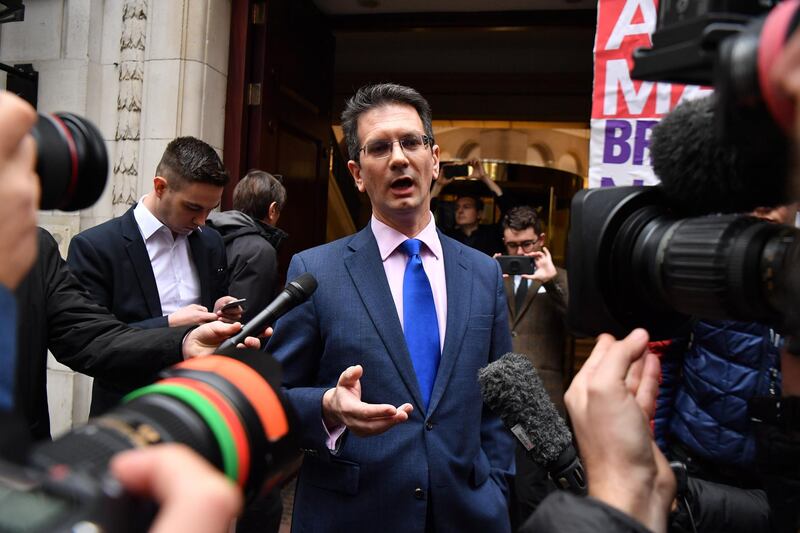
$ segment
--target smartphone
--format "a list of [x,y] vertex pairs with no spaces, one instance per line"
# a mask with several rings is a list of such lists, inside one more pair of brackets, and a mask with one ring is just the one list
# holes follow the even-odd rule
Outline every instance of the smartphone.
[[497,256],[498,263],[500,263],[502,272],[509,275],[530,275],[534,273],[536,269],[535,261],[533,257],[510,255]]
[[458,177],[465,177],[470,174],[469,169],[469,165],[465,164],[456,164],[452,165],[442,165],[441,170],[445,178]]
[[224,305],[220,310],[221,311],[225,311],[234,307],[241,305],[245,302],[246,302],[246,298],[242,298],[240,299],[234,300]]

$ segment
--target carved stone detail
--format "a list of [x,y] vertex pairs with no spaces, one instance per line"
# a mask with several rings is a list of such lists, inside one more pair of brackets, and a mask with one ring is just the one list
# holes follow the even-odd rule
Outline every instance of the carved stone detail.
[[122,17],[123,21],[120,40],[119,84],[117,104],[117,122],[115,136],[116,143],[113,162],[113,171],[112,207],[114,216],[122,214],[129,206],[137,201],[138,172],[140,148],[140,133],[143,87],[147,16],[147,0],[125,0]]

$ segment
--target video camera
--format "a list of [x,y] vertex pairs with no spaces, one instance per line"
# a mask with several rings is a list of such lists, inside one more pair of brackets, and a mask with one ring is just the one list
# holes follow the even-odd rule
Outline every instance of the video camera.
[[32,449],[26,467],[0,461],[0,532],[99,531],[146,531],[157,510],[153,503],[128,494],[106,470],[111,457],[121,451],[161,443],[183,443],[201,455],[241,488],[249,501],[278,485],[298,468],[301,454],[292,429],[296,427],[295,416],[280,389],[280,364],[265,352],[248,349],[232,349],[225,354],[187,360],[161,372],[161,380],[130,393],[121,406],[52,442],[43,443]]
[[37,173],[40,179],[41,191],[40,209],[57,209],[65,211],[74,211],[89,207],[97,201],[105,188],[108,172],[108,159],[103,138],[98,129],[86,119],[70,113],[40,114],[37,121],[31,132],[37,144]]
[[794,105],[770,81],[770,69],[800,20],[800,1],[781,2],[733,1],[688,2],[684,0],[661,0],[652,48],[635,51],[633,76],[641,79],[714,85],[715,95],[705,102],[681,104],[653,130],[650,147],[654,170],[663,183],[656,187],[613,187],[580,191],[573,200],[567,253],[570,294],[568,321],[573,332],[588,335],[610,332],[621,337],[637,326],[647,328],[653,338],[673,338],[690,317],[755,321],[774,325],[782,334],[800,335],[800,232],[791,227],[776,225],[747,216],[715,214],[692,218],[705,213],[745,213],[757,207],[778,206],[798,199],[788,176],[791,161],[789,136],[794,127]]

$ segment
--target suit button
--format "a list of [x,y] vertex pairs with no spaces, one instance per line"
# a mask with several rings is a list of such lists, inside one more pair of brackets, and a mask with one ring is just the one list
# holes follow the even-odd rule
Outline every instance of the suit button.
[[434,425],[432,422],[428,421],[427,421],[425,425],[426,430],[430,431],[431,430],[433,429]]
[[414,491],[414,497],[419,500],[421,500],[425,499],[425,492],[424,490],[420,488],[416,488]]
[[512,331],[511,334],[512,337],[517,337],[518,335],[519,334],[515,331]]

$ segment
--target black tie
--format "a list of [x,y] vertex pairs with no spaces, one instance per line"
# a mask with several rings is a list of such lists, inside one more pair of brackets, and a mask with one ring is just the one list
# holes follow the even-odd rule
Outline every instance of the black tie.
[[528,287],[528,280],[521,277],[519,285],[515,294],[515,312],[518,314],[521,310],[524,304],[527,293]]

